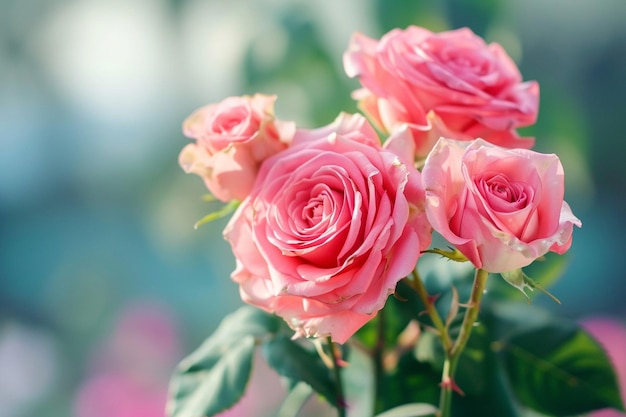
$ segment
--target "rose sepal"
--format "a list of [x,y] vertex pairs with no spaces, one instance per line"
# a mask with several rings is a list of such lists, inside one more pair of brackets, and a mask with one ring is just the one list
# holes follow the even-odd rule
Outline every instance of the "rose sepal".
[[532,302],[528,294],[525,290],[527,288],[531,291],[537,289],[545,294],[555,302],[561,304],[560,300],[524,273],[521,268],[503,272],[500,274],[505,281],[512,286],[520,291],[526,298],[529,304]]

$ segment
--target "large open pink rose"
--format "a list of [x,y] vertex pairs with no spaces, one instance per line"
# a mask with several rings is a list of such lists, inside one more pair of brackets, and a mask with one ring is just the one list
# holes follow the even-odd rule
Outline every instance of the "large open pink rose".
[[441,138],[437,143],[426,160],[422,173],[423,184],[426,191],[426,211],[433,228],[458,249],[477,267],[492,272],[504,272],[523,267],[549,251],[564,253],[571,245],[573,225],[581,226],[580,220],[574,216],[564,199],[564,172],[559,158],[553,154],[543,154],[523,149],[504,149],[479,139],[472,142],[464,142]]
[[276,97],[257,94],[253,96],[230,97],[217,104],[212,104],[198,109],[187,118],[182,126],[185,135],[197,141],[188,145],[179,154],[179,162],[185,172],[199,175],[213,195],[222,201],[243,200],[251,190],[261,163],[270,156],[286,148],[291,140],[295,131],[294,123],[275,120],[273,108]]
[[[407,125],[415,143],[416,158],[425,157],[433,144],[430,129],[453,132],[453,137],[462,140],[472,140],[479,137],[504,147],[531,148],[534,142],[533,138],[520,138],[514,129],[535,123],[538,111],[538,84],[534,82],[523,82],[517,67],[500,45],[493,43],[488,45],[468,28],[438,33],[433,33],[423,28],[411,26],[405,30],[393,29],[378,41],[360,34],[354,35],[344,56],[344,67],[349,77],[358,77],[364,88],[354,94],[364,112],[382,129],[392,133],[403,125]],[[430,111],[436,112],[437,120],[427,117]]]
[[225,238],[230,242],[238,263],[232,277],[239,285],[243,300],[280,316],[301,336],[320,337],[330,335],[335,342],[343,343],[383,307],[389,294],[394,292],[397,282],[412,271],[422,250],[430,244],[431,230],[423,210],[424,196],[419,172],[411,166],[403,164],[396,155],[381,148],[373,130],[357,117],[344,115],[329,127],[297,133],[292,147],[266,160],[249,197],[241,204],[224,231]]

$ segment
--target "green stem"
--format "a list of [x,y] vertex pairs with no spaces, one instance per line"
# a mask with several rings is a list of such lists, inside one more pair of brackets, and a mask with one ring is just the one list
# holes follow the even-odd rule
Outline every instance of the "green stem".
[[451,359],[447,353],[444,362],[444,367],[442,373],[442,385],[440,393],[439,407],[440,411],[440,416],[448,417],[451,409],[452,397],[453,390],[451,386],[446,385],[446,381],[452,381],[454,373],[456,369],[457,360],[452,358]]
[[346,417],[345,399],[344,396],[342,384],[341,371],[335,349],[335,347],[330,337],[327,337],[327,346],[328,346],[330,355],[332,359],[334,375],[336,384],[336,397],[337,405],[338,417]]
[[469,339],[473,327],[479,313],[481,300],[486,286],[488,276],[488,272],[481,269],[477,269],[475,275],[469,302],[465,314],[461,327],[460,332],[452,348],[451,353],[451,357],[459,356],[464,349]]
[[452,397],[452,393],[454,389],[458,389],[454,381],[454,376],[459,358],[466,346],[469,339],[480,309],[480,305],[485,288],[488,276],[488,272],[481,269],[477,269],[475,275],[469,301],[465,313],[459,334],[451,348],[446,350],[446,357],[442,374],[442,385],[440,397],[439,412],[439,417],[449,417],[451,413]]
[[409,281],[411,282],[413,288],[416,292],[424,305],[427,313],[431,319],[441,339],[445,351],[448,352],[452,347],[452,343],[445,325],[437,309],[436,308],[432,299],[428,293],[416,269],[412,273],[413,279]]
[[384,332],[385,326],[384,308],[378,312],[377,319],[377,340],[372,353],[374,364],[374,394],[373,403],[375,414],[379,413],[384,410],[380,410],[382,402],[378,400],[380,397],[381,381],[383,374],[383,354],[385,347],[385,336]]

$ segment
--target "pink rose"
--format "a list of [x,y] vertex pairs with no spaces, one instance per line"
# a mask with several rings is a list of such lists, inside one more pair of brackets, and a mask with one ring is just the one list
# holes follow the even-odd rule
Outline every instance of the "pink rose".
[[211,104],[197,110],[184,121],[183,131],[186,136],[196,140],[196,143],[187,145],[179,154],[179,163],[185,172],[199,175],[213,195],[222,201],[243,200],[251,190],[262,162],[269,157],[286,148],[291,140],[295,131],[294,123],[276,120],[273,113],[273,108],[276,97],[257,94],[253,96],[230,97],[217,104]]
[[439,118],[437,122],[442,129],[450,131],[457,139],[470,140],[480,137],[499,146],[531,148],[534,142],[533,138],[519,138],[514,128],[531,125],[536,121],[538,109],[538,84],[534,82],[523,83],[517,67],[500,45],[493,43],[488,45],[469,29],[465,28],[436,34],[419,27],[411,26],[405,30],[393,29],[378,41],[355,33],[344,56],[344,67],[349,77],[358,77],[364,89],[354,93],[363,111],[382,129],[392,133],[402,125],[409,125],[419,159],[425,157],[430,149],[427,144],[433,120],[428,118],[429,112],[434,111]]
[[[455,137],[458,139],[458,133],[450,131],[436,114],[431,110],[427,115],[428,126],[421,127],[404,124],[397,127],[384,143],[384,148],[390,150],[395,153],[406,163],[412,164],[415,159],[422,159],[426,157],[440,137]],[[415,140],[418,136],[420,140]],[[462,138],[468,140],[470,138]]]
[[315,129],[301,129],[297,130],[293,140],[294,143],[312,141],[317,139],[326,138],[333,133],[377,148],[380,148],[380,141],[374,129],[364,116],[360,114],[350,114],[341,112],[337,118],[329,125]]
[[426,211],[433,228],[458,249],[477,267],[492,272],[504,272],[523,267],[549,251],[561,254],[568,250],[571,244],[573,225],[581,226],[580,220],[574,216],[567,203],[563,201],[564,191],[564,175],[563,168],[557,156],[543,154],[523,149],[509,149],[501,148],[479,139],[472,142],[464,142],[441,138],[426,160],[422,175],[426,196]]
[[[412,271],[422,250],[430,244],[431,230],[423,211],[424,196],[419,172],[411,166],[401,163],[396,155],[382,149],[372,129],[360,125],[358,117],[344,116],[330,128],[298,132],[292,147],[269,159],[263,164],[252,192],[233,215],[224,232],[233,249],[238,264],[231,278],[240,285],[240,292],[244,301],[280,316],[301,336],[321,337],[330,335],[335,342],[343,343],[376,314],[384,305],[388,295],[394,292],[397,282]],[[362,127],[352,131],[342,130],[350,122]]]

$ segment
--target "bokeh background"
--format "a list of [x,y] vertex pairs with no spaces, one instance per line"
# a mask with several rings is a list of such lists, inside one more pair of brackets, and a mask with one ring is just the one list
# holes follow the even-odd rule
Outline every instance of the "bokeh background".
[[565,274],[551,289],[564,303],[558,306],[539,296],[536,303],[576,320],[606,317],[623,326],[626,322],[626,245],[625,117],[626,113],[626,2],[622,0],[342,0],[0,0],[0,417],[145,417],[162,415],[168,378],[177,362],[201,343],[224,315],[240,306],[237,288],[228,278],[235,262],[221,234],[225,219],[194,230],[192,224],[216,207],[200,199],[205,192],[200,178],[184,174],[177,164],[177,154],[187,142],[180,131],[181,122],[194,108],[229,96],[260,92],[277,95],[276,116],[308,128],[330,123],[340,111],[356,111],[350,93],[358,84],[344,75],[340,58],[354,30],[377,38],[392,28],[418,24],[435,31],[467,26],[490,41],[500,42],[519,65],[525,79],[538,81],[542,89],[539,123],[523,133],[537,137],[537,151],[559,154],[566,169],[567,200],[585,225],[576,232]]

